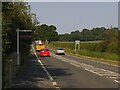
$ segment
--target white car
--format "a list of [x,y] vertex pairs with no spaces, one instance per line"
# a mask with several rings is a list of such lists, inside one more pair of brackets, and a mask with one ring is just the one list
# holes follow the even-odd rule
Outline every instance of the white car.
[[56,50],[56,54],[63,55],[65,55],[65,52],[63,48],[59,48]]

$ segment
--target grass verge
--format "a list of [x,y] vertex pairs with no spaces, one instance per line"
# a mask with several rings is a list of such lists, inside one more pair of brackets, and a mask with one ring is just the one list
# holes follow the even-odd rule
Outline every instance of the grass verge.
[[[75,54],[74,49],[66,48],[62,47],[64,48],[66,53],[72,55],[79,57],[92,59],[93,60],[102,62],[112,64],[113,65],[117,65],[117,67],[119,62],[120,64],[119,59],[117,54],[107,53],[96,52],[84,50],[80,50],[80,51],[76,53],[78,54]],[[59,47],[51,44],[48,44],[45,46],[50,47],[53,49],[55,49]]]

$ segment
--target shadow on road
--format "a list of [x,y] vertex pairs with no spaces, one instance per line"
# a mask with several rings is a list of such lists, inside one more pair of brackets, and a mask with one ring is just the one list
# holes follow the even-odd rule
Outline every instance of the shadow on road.
[[12,88],[53,88],[53,87],[47,75],[40,64],[38,62],[36,59],[35,55],[31,54],[30,57],[31,58],[28,63],[25,64],[29,64],[28,67],[27,67],[18,75],[12,80]]
[[51,76],[62,77],[60,76],[65,76],[72,75],[72,73],[70,73],[69,74],[68,69],[62,68],[46,68],[51,75]]
[[[52,90],[53,90],[54,86],[53,87],[52,83],[48,77],[46,73],[38,61],[35,55],[34,54],[30,54],[29,60],[26,60],[29,62],[25,64],[28,64],[26,68],[24,68],[24,70],[12,80],[12,88],[40,88],[38,89],[43,88],[52,88]],[[54,79],[58,77],[67,76],[67,75],[71,75],[72,74],[68,72],[69,70],[65,68],[56,68],[54,65],[44,64],[45,67],[52,77],[54,77]],[[47,58],[49,58],[48,56]]]
[[[44,66],[50,74],[51,76],[55,77],[59,77],[72,75],[72,73],[70,73],[69,68],[68,68],[64,65],[62,65],[62,63],[55,62],[57,61],[53,59],[56,59],[52,57],[39,57],[44,65]],[[52,62],[52,60],[53,60],[53,61]]]

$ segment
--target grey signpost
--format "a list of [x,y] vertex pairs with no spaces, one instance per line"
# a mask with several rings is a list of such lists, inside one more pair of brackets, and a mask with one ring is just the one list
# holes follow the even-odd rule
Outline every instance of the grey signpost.
[[17,34],[17,64],[18,66],[20,64],[20,60],[18,59],[20,59],[19,54],[19,32],[32,32],[32,30],[20,30],[18,29],[16,30]]
[[78,52],[80,48],[80,41],[79,40],[75,40],[75,55],[77,51],[77,44],[78,46]]

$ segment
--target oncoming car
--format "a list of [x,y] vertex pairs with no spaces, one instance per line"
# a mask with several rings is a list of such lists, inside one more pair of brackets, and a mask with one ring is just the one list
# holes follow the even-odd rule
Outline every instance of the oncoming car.
[[43,56],[50,57],[50,52],[48,48],[43,48],[45,49],[40,50],[40,57],[45,57]]
[[56,50],[56,54],[61,55],[65,55],[65,52],[63,48],[59,48]]

